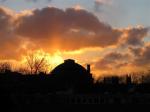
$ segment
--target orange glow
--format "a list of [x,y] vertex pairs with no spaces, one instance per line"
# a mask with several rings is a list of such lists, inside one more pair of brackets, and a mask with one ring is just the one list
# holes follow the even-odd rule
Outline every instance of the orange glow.
[[52,64],[53,67],[55,67],[60,64],[63,63],[63,59],[60,55],[59,53],[55,53],[54,55],[50,56],[47,57],[47,61],[51,64]]
[[[45,60],[48,66],[48,68],[46,68],[48,72],[49,71],[50,71],[58,65],[62,63],[63,63],[63,58],[62,58],[60,53],[58,52],[57,52],[53,54],[47,53],[42,50],[37,50],[33,52],[29,51],[29,54],[33,53],[32,54],[38,59],[46,58],[45,59]],[[28,56],[23,56],[22,60],[20,64],[22,65],[26,65],[27,63],[27,59],[26,61],[27,57]]]

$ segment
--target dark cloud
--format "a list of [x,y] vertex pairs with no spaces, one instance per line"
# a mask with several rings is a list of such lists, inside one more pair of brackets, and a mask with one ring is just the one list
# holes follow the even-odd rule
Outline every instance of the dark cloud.
[[[116,44],[121,34],[119,30],[115,30],[110,26],[99,21],[98,18],[91,13],[85,10],[78,10],[71,8],[65,10],[65,11],[57,8],[47,7],[48,8],[38,9],[30,12],[30,14],[10,14],[9,11],[2,8],[0,8],[0,43],[2,47],[0,47],[1,52],[0,54],[0,58],[12,58],[18,57],[18,55],[22,55],[24,53],[29,49],[39,49],[48,50],[49,52],[54,49],[65,50],[75,50],[84,48],[89,47],[105,47]],[[30,43],[30,45],[26,45],[26,43]]]
[[11,24],[11,16],[6,13],[4,9],[0,9],[0,35],[1,35],[0,39],[4,39],[2,37],[7,35],[9,33]]
[[125,30],[124,31],[126,35],[124,39],[124,43],[125,45],[134,46],[143,46],[144,44],[144,39],[148,34],[149,28],[139,27],[134,27],[136,28],[132,28]]
[[[13,15],[9,13],[9,11],[3,8],[0,8],[0,46],[1,44],[0,51],[0,58],[15,59],[22,55],[26,54],[27,50],[36,50],[41,49],[45,51],[51,52],[56,49],[57,50],[63,50],[67,51],[83,49],[83,48],[96,47],[106,48],[112,46],[121,47],[117,45],[122,44],[128,48],[130,45],[130,53],[137,55],[134,62],[136,65],[141,65],[147,62],[145,61],[141,61],[149,59],[149,47],[142,48],[140,47],[145,45],[143,40],[146,35],[147,37],[148,28],[141,27],[126,29],[114,29],[109,25],[100,21],[96,16],[89,12],[85,10],[77,10],[73,8],[69,8],[65,10],[60,9],[52,7],[45,7],[47,8],[31,10],[29,14],[23,12],[20,14]],[[120,51],[121,53],[116,52],[112,52],[106,55],[96,63],[96,67],[100,69],[107,68],[111,69],[121,67],[127,65],[130,59],[128,53],[124,54]],[[140,49],[134,49],[138,46]]]
[[19,54],[19,51],[17,49],[19,45],[19,41],[20,41],[18,37],[14,33],[15,28],[14,27],[13,18],[9,12],[6,12],[9,10],[2,8],[0,8],[0,59],[8,59],[12,58],[16,59],[17,57],[15,56],[20,55],[16,53],[18,52]]
[[129,47],[129,51],[136,57],[142,56],[141,55],[141,54],[143,50],[141,47],[136,47],[138,48],[133,47]]
[[91,13],[87,11],[83,10],[78,10],[71,8],[67,9],[64,11],[60,9],[56,8],[50,8],[48,7],[41,10],[34,10],[32,15],[28,16],[24,16],[18,19],[19,26],[18,24],[17,30],[18,34],[29,38],[34,41],[39,40],[43,40],[43,41],[46,46],[47,40],[49,40],[49,45],[50,45],[54,44],[52,40],[57,40],[58,43],[60,48],[66,50],[78,49],[86,47],[106,47],[111,45],[115,45],[117,43],[121,33],[119,30],[115,30],[111,28],[112,27],[99,21],[98,18]]
[[149,66],[150,64],[150,44],[146,45],[142,48],[135,49],[133,50],[137,52],[134,53],[135,58],[134,56],[134,63],[133,64],[140,67],[143,66]]
[[128,61],[130,57],[131,56],[127,53],[123,54],[124,53],[115,52],[111,52],[107,54],[101,59],[95,63],[95,68],[102,70],[108,70],[119,69],[121,67],[127,66],[129,64]]

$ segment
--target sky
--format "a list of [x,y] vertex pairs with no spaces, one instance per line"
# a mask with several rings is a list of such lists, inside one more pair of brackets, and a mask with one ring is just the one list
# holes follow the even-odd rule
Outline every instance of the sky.
[[76,7],[74,6],[79,5],[84,8],[91,12],[96,13],[96,14],[101,20],[110,24],[115,27],[126,27],[130,25],[136,26],[135,25],[139,24],[143,25],[148,26],[150,25],[149,18],[150,20],[150,15],[146,12],[150,10],[150,1],[148,0],[106,0],[97,0],[97,6],[95,0],[0,0],[1,1],[0,5],[3,6],[10,8],[18,12],[23,10],[41,8],[51,6],[57,7],[63,9],[71,7]]
[[92,72],[94,77],[98,77],[104,74],[125,74],[130,72],[141,71],[149,69],[150,65],[150,45],[149,41],[150,33],[150,15],[148,12],[150,9],[150,0],[0,0],[0,45],[1,43],[0,52],[0,60],[12,60],[16,62],[23,62],[24,59],[28,52],[33,52],[38,55],[42,54],[38,52],[46,53],[49,57],[49,59],[55,66],[63,61],[64,59],[71,58],[75,59],[76,61],[84,66],[87,64],[91,64],[92,68]]

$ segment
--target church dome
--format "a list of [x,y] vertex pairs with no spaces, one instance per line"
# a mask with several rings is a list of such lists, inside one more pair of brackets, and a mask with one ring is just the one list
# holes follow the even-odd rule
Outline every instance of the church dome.
[[76,61],[69,59],[67,60],[65,60],[64,63],[63,63],[59,65],[53,70],[52,70],[51,74],[55,74],[59,75],[64,74],[87,74],[87,70],[83,67],[80,65],[74,62]]
[[52,69],[51,76],[54,77],[56,79],[57,79],[58,82],[62,82],[70,85],[81,85],[91,83],[92,79],[92,77],[89,71],[85,69],[85,68],[78,64],[73,60],[71,59],[67,59],[69,60],[65,60],[64,63],[63,63],[59,65],[53,70]]

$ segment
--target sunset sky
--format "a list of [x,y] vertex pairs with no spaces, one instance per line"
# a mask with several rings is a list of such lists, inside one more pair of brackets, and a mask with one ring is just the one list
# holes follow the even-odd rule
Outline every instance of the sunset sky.
[[121,74],[133,72],[137,71],[141,71],[150,69],[150,13],[149,15],[150,7],[150,0],[0,0],[0,60],[9,60],[13,61],[17,63],[22,63],[25,57],[29,52],[33,52],[39,56],[45,54],[48,56],[48,60],[55,66],[63,62],[64,59],[72,58],[84,66],[91,63],[93,76],[97,77],[103,74]]

